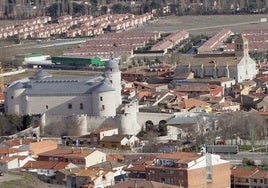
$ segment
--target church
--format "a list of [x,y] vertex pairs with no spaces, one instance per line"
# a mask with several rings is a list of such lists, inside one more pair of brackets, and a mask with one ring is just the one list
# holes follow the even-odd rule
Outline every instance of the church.
[[188,72],[193,72],[195,78],[219,78],[224,77],[234,79],[236,83],[240,83],[247,80],[251,80],[255,78],[257,73],[256,64],[255,60],[253,60],[249,55],[248,40],[240,33],[235,41],[235,52],[232,54],[198,54],[194,56],[184,56],[180,58],[177,67],[176,65],[175,76],[178,76]]
[[66,78],[55,78],[50,74],[43,70],[40,70],[32,76],[28,78],[13,82],[5,91],[5,111],[7,114],[28,115],[26,114],[32,115],[39,114],[67,116],[84,114],[88,116],[107,117],[112,117],[116,116],[116,108],[120,106],[121,102],[121,72],[118,67],[118,63],[112,55],[110,59],[107,63],[104,72],[102,76],[90,78],[91,77],[72,78],[74,77]]

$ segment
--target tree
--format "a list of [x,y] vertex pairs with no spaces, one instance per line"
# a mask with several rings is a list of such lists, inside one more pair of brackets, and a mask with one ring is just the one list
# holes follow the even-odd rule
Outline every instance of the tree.
[[32,116],[28,115],[24,115],[22,118],[22,129],[24,130],[30,127],[30,126],[32,122]]

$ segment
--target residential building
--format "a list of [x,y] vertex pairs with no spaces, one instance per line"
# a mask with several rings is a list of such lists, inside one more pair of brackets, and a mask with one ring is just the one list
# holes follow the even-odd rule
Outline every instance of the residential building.
[[0,147],[0,156],[3,157],[10,157],[19,155],[20,156],[27,156],[29,153],[29,151],[22,150],[20,149],[12,148]]
[[77,167],[74,164],[66,162],[54,161],[29,161],[22,167],[21,168],[22,171],[25,171],[33,174],[37,176],[42,180],[52,182],[52,179],[54,179],[56,175],[56,172],[63,169],[67,169]]
[[130,181],[125,181],[114,185],[110,187],[113,188],[180,188],[180,186],[174,185],[169,185],[153,181],[136,180],[128,180]]
[[27,151],[33,156],[37,156],[40,152],[41,153],[51,150],[56,149],[58,146],[57,142],[50,140],[43,140],[27,138],[21,138],[19,139],[13,139],[5,141],[4,140],[1,144],[0,142],[0,146],[12,148],[15,148]]
[[97,150],[93,150],[81,148],[77,149],[71,148],[59,148],[53,150],[38,154],[38,160],[41,161],[52,161],[67,162],[72,163],[78,166],[79,167],[87,167],[106,161],[106,154]]
[[132,135],[124,135],[118,134],[120,135],[104,136],[103,138],[100,142],[101,147],[112,149],[118,149],[129,150],[133,149],[133,148],[138,146],[139,140],[136,136]]
[[88,168],[86,169],[80,169],[79,172],[75,173],[73,173],[67,176],[66,186],[69,188],[92,187],[90,188],[104,188],[109,186],[114,185],[114,178],[113,171],[101,170],[103,169],[97,168]]
[[260,170],[259,171],[250,176],[250,180],[249,182],[250,186],[248,187],[253,188],[257,187],[260,188],[264,188],[268,187],[268,171]]
[[143,164],[136,165],[126,169],[127,175],[126,179],[129,180],[146,180],[146,168],[145,170],[146,165],[145,163]]
[[[251,176],[259,171],[256,167],[250,168],[251,169],[241,168],[234,167],[232,168],[231,169],[231,187],[234,188],[249,188],[250,186],[250,180]],[[254,183],[254,182],[255,181],[251,182]]]
[[126,170],[126,164],[124,164],[112,161],[106,161],[102,163],[101,163],[91,166],[91,168],[98,168],[108,171],[113,171],[114,177],[114,182],[121,182],[125,180],[126,178],[126,173],[125,168]]
[[1,157],[0,160],[0,171],[6,171],[14,169],[18,169],[25,165],[28,161],[35,161],[35,159],[34,159],[30,156],[12,156],[10,157]]
[[219,155],[209,154],[202,155],[194,153],[174,152],[176,153],[164,153],[157,156],[152,164],[146,166],[146,178],[147,180],[160,182],[168,184],[177,185],[184,187],[209,187],[213,188],[215,187],[220,188],[224,188],[230,187],[230,174],[231,176],[230,167],[230,162],[222,159],[221,160]]

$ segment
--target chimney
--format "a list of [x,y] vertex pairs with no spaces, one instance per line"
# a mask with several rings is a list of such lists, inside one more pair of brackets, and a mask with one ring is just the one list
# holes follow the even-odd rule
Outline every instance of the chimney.
[[72,147],[72,151],[70,152],[74,153],[74,147]]
[[80,153],[83,153],[83,149],[84,148],[80,147]]
[[19,139],[19,144],[22,145],[22,138]]

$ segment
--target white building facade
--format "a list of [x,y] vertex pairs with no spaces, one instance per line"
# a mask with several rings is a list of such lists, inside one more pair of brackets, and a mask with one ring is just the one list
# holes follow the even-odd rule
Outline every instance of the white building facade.
[[234,79],[238,83],[248,80],[251,80],[255,78],[257,73],[256,64],[255,60],[251,59],[249,55],[248,40],[240,34],[235,41],[235,54],[199,54],[195,56],[187,56],[181,58],[179,63],[176,68],[175,73],[177,76],[184,73],[189,72],[193,72],[196,78],[219,78],[224,77]]

